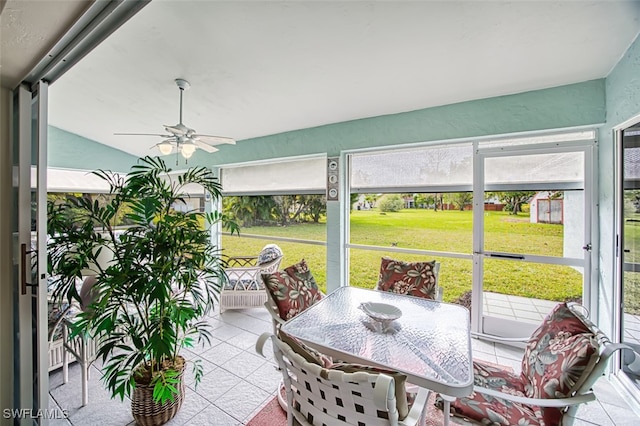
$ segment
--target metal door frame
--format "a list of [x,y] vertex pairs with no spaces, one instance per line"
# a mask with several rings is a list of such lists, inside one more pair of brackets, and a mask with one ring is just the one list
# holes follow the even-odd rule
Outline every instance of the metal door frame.
[[[483,312],[483,285],[484,257],[492,253],[484,251],[484,195],[485,189],[484,162],[487,158],[510,157],[520,154],[524,155],[548,154],[568,152],[584,152],[584,246],[591,248],[584,251],[584,259],[533,255],[519,256],[515,260],[583,267],[584,272],[583,283],[583,303],[597,318],[597,282],[593,279],[592,258],[593,254],[598,252],[593,235],[597,235],[594,218],[597,218],[597,208],[594,204],[595,188],[594,176],[596,152],[596,140],[568,142],[494,147],[482,148],[481,143],[475,142],[474,169],[474,190],[473,209],[474,213],[473,260],[472,317],[472,331],[481,334],[496,334],[492,326],[488,331],[485,326],[485,316]],[[527,335],[528,328],[534,329],[535,325],[523,324],[524,328],[513,332],[513,321],[507,325],[506,321],[491,317],[497,324],[501,335],[507,337],[520,337]]]

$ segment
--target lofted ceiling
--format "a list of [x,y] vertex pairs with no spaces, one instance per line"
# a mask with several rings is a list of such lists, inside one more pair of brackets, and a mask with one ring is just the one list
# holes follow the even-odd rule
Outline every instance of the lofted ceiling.
[[[158,139],[151,137],[114,136],[115,132],[164,133],[163,125],[177,125],[179,93],[173,79],[184,78],[192,84],[184,94],[184,123],[201,133],[245,139],[321,125],[563,85],[606,77],[640,32],[640,1],[287,1],[184,1],[156,0],[151,2],[50,87],[49,124],[135,155],[147,155]],[[40,15],[45,8],[57,7],[61,1],[40,2]],[[3,56],[5,52],[5,10],[3,14]]]

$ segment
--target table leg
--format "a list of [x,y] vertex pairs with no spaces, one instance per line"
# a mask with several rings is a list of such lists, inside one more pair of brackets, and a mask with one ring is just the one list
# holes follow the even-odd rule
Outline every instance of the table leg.
[[440,394],[443,400],[443,413],[444,417],[443,424],[444,426],[448,426],[449,424],[450,412],[450,406],[451,402],[454,402],[456,398],[448,395]]

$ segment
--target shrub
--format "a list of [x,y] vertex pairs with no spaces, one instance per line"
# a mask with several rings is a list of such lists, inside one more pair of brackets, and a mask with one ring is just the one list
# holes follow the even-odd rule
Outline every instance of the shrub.
[[384,196],[378,201],[379,209],[383,212],[396,212],[404,208],[404,201],[400,195],[396,194],[389,194]]

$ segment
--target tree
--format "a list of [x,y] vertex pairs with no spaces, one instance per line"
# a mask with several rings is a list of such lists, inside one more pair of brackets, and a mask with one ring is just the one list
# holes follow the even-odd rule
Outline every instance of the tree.
[[376,194],[366,194],[365,197],[365,201],[370,204],[368,205],[373,208],[379,198],[380,197]]
[[458,193],[452,193],[448,195],[448,200],[455,205],[458,210],[463,211],[466,206],[471,204],[473,200],[473,192],[460,192]]
[[439,210],[438,209],[439,206],[442,211],[444,205],[443,196],[443,194],[441,193],[435,193],[434,196],[434,211],[435,211]]
[[304,213],[305,219],[310,218],[314,223],[318,223],[322,215],[326,215],[326,201],[325,196],[321,195],[308,195],[304,196],[301,196],[301,200],[304,204]]
[[275,202],[271,196],[232,196],[223,198],[223,210],[231,215],[236,221],[240,222],[245,226],[252,226],[265,221],[273,220],[273,211],[275,206]]
[[[353,210],[353,206],[359,199],[359,194],[355,193],[351,193],[350,196],[350,211]],[[325,207],[326,209],[326,205],[325,203]]]
[[489,197],[494,196],[498,198],[501,202],[505,204],[505,208],[511,213],[509,214],[517,215],[521,210],[521,205],[524,203],[529,201],[536,193],[535,191],[524,191],[520,192],[514,191],[508,192],[492,192],[487,194]]
[[429,203],[429,199],[426,194],[420,193],[418,193],[413,195],[414,203],[415,207],[418,208],[425,208],[427,207]]

